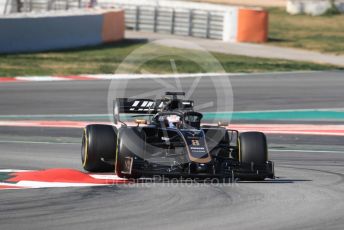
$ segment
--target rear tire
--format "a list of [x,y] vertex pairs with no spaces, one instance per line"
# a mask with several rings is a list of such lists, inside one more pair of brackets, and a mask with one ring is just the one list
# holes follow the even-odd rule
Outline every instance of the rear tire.
[[115,127],[108,125],[89,125],[85,127],[83,134],[82,141],[81,158],[83,167],[86,171],[93,172],[109,172],[114,171],[114,166],[115,156],[117,145],[117,130]]
[[[240,162],[245,165],[261,165],[266,164],[267,160],[268,160],[267,143],[266,137],[264,133],[258,132],[245,132],[240,134],[239,140],[240,144],[240,153],[239,151],[240,158]],[[240,178],[246,180],[260,181],[265,179],[265,176],[256,175],[245,178]]]

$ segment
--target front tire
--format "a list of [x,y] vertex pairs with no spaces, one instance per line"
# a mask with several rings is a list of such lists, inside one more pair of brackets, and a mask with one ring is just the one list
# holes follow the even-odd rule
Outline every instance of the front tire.
[[117,145],[117,130],[115,127],[108,125],[87,125],[84,130],[82,140],[81,159],[84,170],[91,172],[109,172],[114,171],[114,166],[115,156]]
[[[240,146],[240,152],[239,152],[241,164],[246,166],[247,167],[261,165],[265,165],[268,160],[267,140],[265,134],[260,132],[245,132],[240,134],[239,140]],[[253,175],[248,177],[242,178],[240,179],[246,180],[261,181],[265,179],[265,176],[259,175]]]

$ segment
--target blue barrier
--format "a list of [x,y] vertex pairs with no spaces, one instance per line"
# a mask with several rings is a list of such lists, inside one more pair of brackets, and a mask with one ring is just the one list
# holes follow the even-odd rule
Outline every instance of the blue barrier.
[[32,52],[39,51],[63,49],[102,44],[102,40],[103,14],[88,14],[86,15],[43,17],[32,17],[10,18],[0,18],[0,53]]

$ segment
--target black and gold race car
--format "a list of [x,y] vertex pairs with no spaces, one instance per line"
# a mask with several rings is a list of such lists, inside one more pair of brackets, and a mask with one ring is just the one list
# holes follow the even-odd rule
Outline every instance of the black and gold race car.
[[[186,95],[182,92],[166,92],[166,97],[158,100],[145,99],[117,98],[114,102],[114,125],[93,124],[85,127],[82,139],[82,151],[81,155],[83,168],[91,172],[115,172],[119,177],[134,178],[158,176],[189,178],[238,178],[242,180],[263,180],[267,178],[274,178],[274,163],[268,159],[267,140],[265,135],[260,132],[246,132],[240,133],[236,130],[227,129],[228,124],[220,123],[216,125],[202,125],[202,114],[193,110],[194,101],[179,99],[178,96]],[[136,120],[132,125],[121,121],[121,114],[132,116]]]

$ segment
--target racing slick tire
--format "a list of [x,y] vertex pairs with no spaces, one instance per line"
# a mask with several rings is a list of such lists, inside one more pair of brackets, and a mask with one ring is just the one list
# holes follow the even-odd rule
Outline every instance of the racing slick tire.
[[86,171],[93,172],[107,172],[114,171],[114,166],[115,156],[117,145],[117,128],[109,125],[104,125],[96,124],[86,126],[83,133],[82,141],[81,158],[83,167]]
[[[263,165],[267,163],[268,157],[267,142],[265,134],[261,132],[243,132],[245,133],[241,133],[239,138],[240,150],[239,155],[240,153],[240,160],[243,165]],[[253,176],[249,176],[240,178],[240,179],[245,180],[261,181],[265,179],[265,176],[259,175],[251,175]]]
[[142,176],[139,172],[134,172],[135,170],[134,166],[135,166],[137,161],[143,154],[144,149],[145,145],[144,141],[145,139],[142,132],[135,127],[125,127],[120,130],[118,140],[118,149],[116,155],[116,160],[115,169],[116,175],[122,178],[133,179],[137,179]]

